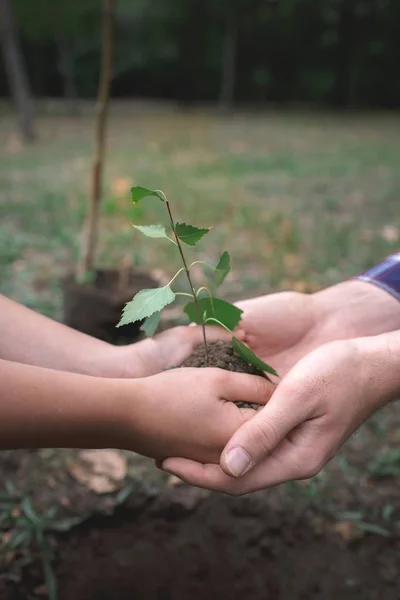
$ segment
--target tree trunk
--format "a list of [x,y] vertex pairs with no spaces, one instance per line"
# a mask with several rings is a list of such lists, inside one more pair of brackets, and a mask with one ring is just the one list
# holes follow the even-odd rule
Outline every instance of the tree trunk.
[[3,50],[5,68],[13,101],[18,117],[20,130],[24,139],[32,142],[35,138],[33,104],[29,82],[26,72],[25,66],[19,43],[15,22],[14,14],[11,0],[0,0],[0,33]]
[[67,101],[69,114],[74,115],[78,115],[78,97],[75,79],[73,54],[72,54],[70,41],[64,32],[60,32],[57,39],[57,42],[59,54],[59,67],[63,80],[63,87],[64,97]]
[[101,70],[97,107],[98,111],[96,124],[95,141],[95,147],[92,170],[92,186],[90,199],[89,212],[84,229],[81,261],[78,267],[78,281],[84,281],[87,275],[92,271],[95,253],[102,186],[102,179],[105,150],[105,139],[109,102],[114,42],[115,8],[115,0],[103,0],[103,24]]
[[233,9],[228,6],[227,11],[224,42],[223,44],[222,61],[221,84],[219,98],[219,105],[221,113],[227,113],[231,112],[233,106],[235,82],[237,43],[238,32],[237,29],[237,20]]
[[338,35],[338,41],[336,57],[335,74],[334,103],[337,107],[342,108],[346,107],[350,104],[352,93],[352,83],[353,79],[352,74],[353,63],[354,41],[356,38],[356,33],[354,29],[355,22],[354,15],[351,5],[347,0],[343,0],[340,12],[338,27],[337,31]]

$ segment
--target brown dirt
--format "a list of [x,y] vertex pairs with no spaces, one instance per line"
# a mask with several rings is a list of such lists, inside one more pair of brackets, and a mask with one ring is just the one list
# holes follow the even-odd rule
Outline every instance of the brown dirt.
[[117,344],[137,341],[141,335],[140,330],[141,322],[127,325],[120,328],[115,328],[121,317],[124,306],[142,289],[157,287],[158,283],[149,273],[137,270],[119,271],[111,270],[96,270],[95,279],[91,282],[80,284],[76,282],[74,276],[68,275],[63,282],[64,300],[64,323],[77,330],[107,342]]
[[[266,373],[247,363],[235,353],[231,345],[227,342],[220,341],[208,344],[208,358],[204,345],[198,346],[188,358],[182,363],[181,367],[191,367],[200,368],[215,367],[234,372],[254,375],[266,378]],[[243,402],[236,403],[239,407],[259,409],[259,405]]]
[[[291,506],[276,491],[235,499],[178,485],[171,485],[157,498],[135,511],[121,510],[111,519],[101,518],[93,519],[59,539],[56,568],[60,600],[189,600],[337,600],[398,600],[400,596],[400,579],[398,575],[400,551],[400,538],[384,538],[370,534],[350,544],[335,532],[332,524],[301,502]],[[43,582],[38,564],[25,570],[23,580],[17,585],[0,583],[1,600],[27,600],[37,597],[31,592]]]

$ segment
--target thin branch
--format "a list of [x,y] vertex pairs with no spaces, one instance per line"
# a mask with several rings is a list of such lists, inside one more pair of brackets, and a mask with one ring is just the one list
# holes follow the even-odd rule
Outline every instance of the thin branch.
[[210,264],[205,261],[204,261],[198,260],[200,261],[196,261],[192,262],[189,266],[189,270],[193,266],[197,264],[202,264],[207,266],[214,270],[216,270],[218,269],[214,266]]
[[218,319],[211,317],[209,317],[205,319],[205,323],[212,322],[213,322],[224,328],[227,331],[232,334],[233,338],[234,336],[232,331],[220,321]]
[[170,281],[165,287],[170,286],[173,282],[180,274],[181,273],[186,270],[183,267],[178,270],[178,271]]
[[206,290],[208,294],[211,301],[212,303],[212,295],[210,291],[206,286],[202,286],[197,290],[196,295],[198,297],[201,291]]

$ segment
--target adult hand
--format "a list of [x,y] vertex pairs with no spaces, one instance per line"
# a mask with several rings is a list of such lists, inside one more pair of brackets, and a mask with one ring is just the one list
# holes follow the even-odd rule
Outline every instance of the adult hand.
[[379,336],[332,342],[313,351],[298,362],[277,387],[268,404],[249,421],[234,433],[222,454],[221,465],[203,464],[176,458],[167,459],[163,464],[164,470],[174,474],[190,484],[237,495],[273,486],[289,480],[305,479],[314,476],[332,457],[351,433],[375,411],[389,401],[400,395],[400,331]]
[[311,295],[292,292],[277,293],[239,302],[238,306],[243,310],[241,325],[247,343],[261,358],[275,368],[282,377],[298,360],[317,347],[331,341],[379,334],[400,328],[400,313],[398,301],[388,293],[369,283],[353,280],[344,282]]

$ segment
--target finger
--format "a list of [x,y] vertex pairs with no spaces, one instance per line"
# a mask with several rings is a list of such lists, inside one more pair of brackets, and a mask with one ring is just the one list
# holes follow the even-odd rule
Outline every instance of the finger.
[[180,458],[169,458],[164,460],[161,466],[162,470],[177,477],[186,483],[199,487],[211,490],[229,493],[235,493],[236,489],[240,484],[240,480],[230,477],[223,472],[219,465],[213,464],[203,464],[188,459]]
[[240,309],[245,313],[252,309],[255,306],[260,304],[260,301],[263,302],[271,295],[262,295],[264,296],[260,296],[243,300],[238,301],[233,304]]
[[272,453],[294,428],[306,420],[307,416],[304,403],[294,402],[281,393],[278,387],[266,406],[255,414],[253,418],[245,423],[235,432],[223,451],[220,464],[226,474],[236,477],[242,476]]
[[297,473],[298,469],[294,455],[291,451],[286,460],[279,460],[269,457],[261,464],[240,478],[231,477],[224,472],[219,465],[211,464],[202,464],[191,460],[180,458],[167,458],[161,465],[162,470],[174,475],[191,485],[233,495],[241,495],[276,486],[288,481],[301,478]]
[[261,405],[265,405],[273,394],[276,386],[266,378],[242,373],[227,372],[222,383],[222,395],[225,400],[231,402],[247,402]]

